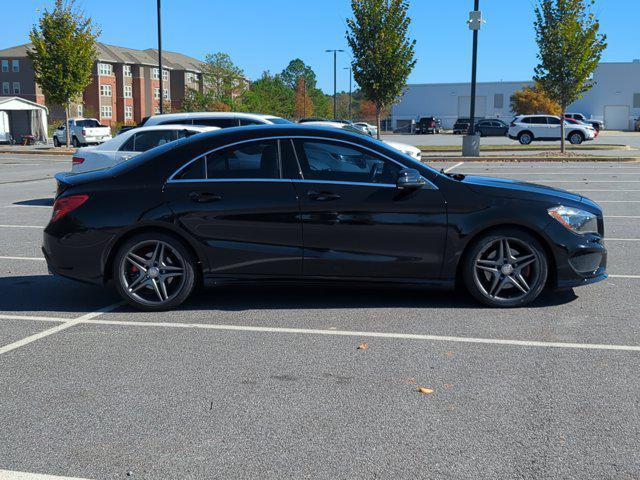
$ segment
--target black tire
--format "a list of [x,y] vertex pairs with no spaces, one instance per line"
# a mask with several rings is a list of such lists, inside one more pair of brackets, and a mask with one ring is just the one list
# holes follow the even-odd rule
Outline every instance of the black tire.
[[57,137],[55,137],[54,135],[53,140],[54,147],[60,147],[60,143]]
[[[462,273],[464,284],[471,295],[480,302],[491,307],[511,308],[524,306],[534,301],[544,289],[548,276],[549,263],[544,249],[538,240],[526,231],[516,228],[502,228],[486,233],[474,241],[463,258]],[[504,263],[500,253],[508,250],[512,259]],[[503,248],[505,239],[507,248]]]
[[523,145],[527,145],[531,144],[533,140],[533,136],[530,132],[526,131],[525,132],[521,132],[518,136],[518,138],[519,142]]
[[569,142],[573,145],[580,145],[584,140],[584,135],[580,132],[575,131],[577,132],[571,132],[569,136]]
[[[136,235],[127,240],[118,250],[114,258],[112,276],[116,289],[126,302],[138,309],[148,311],[162,311],[172,309],[183,303],[193,292],[196,282],[196,262],[189,250],[180,240],[171,235],[155,232],[149,232]],[[158,261],[153,261],[157,251],[154,245],[162,245],[161,256],[163,251],[167,255]],[[131,262],[130,256],[134,251],[137,257],[131,258],[137,262]],[[149,248],[150,256],[140,254]],[[136,258],[149,262],[143,265]],[[155,267],[153,275],[149,272]],[[160,300],[166,293],[166,299]],[[163,269],[172,269],[167,271]]]
[[77,138],[78,137],[74,137],[76,136],[72,137],[72,146],[76,148],[80,147],[80,144]]

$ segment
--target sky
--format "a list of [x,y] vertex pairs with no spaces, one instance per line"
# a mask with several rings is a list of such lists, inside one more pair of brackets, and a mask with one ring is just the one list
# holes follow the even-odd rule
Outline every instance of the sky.
[[[207,53],[226,52],[250,79],[257,79],[266,69],[273,74],[282,71],[291,59],[298,57],[313,68],[318,78],[318,86],[328,93],[333,92],[333,57],[325,49],[344,49],[345,53],[338,53],[338,91],[348,90],[350,56],[345,38],[346,20],[351,14],[349,0],[162,0],[163,48],[203,59]],[[416,40],[416,66],[409,78],[409,83],[465,82],[470,80],[472,35],[466,24],[473,0],[411,0],[409,14],[411,18],[410,36]],[[537,62],[533,26],[535,0],[480,0],[480,8],[486,21],[480,33],[479,45],[478,81],[522,81],[530,79]],[[76,0],[76,4],[102,28],[101,42],[142,49],[157,46],[156,0]],[[637,34],[640,0],[597,0],[595,11],[601,22],[601,30],[608,35],[608,47],[604,54],[603,61],[629,61],[640,57],[640,44]],[[28,32],[44,8],[53,6],[54,0],[0,0],[4,18],[10,17],[12,21],[3,21],[0,31],[0,49],[28,42]]]

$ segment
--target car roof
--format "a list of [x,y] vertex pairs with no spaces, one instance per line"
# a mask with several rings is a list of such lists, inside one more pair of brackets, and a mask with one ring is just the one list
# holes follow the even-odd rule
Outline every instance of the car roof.
[[273,115],[238,112],[181,112],[179,113],[174,113],[155,115],[149,117],[145,124],[156,124],[157,122],[174,121],[178,121],[186,119],[198,119],[211,118],[215,119],[222,118],[245,119],[260,120],[268,120],[274,118],[281,118]]

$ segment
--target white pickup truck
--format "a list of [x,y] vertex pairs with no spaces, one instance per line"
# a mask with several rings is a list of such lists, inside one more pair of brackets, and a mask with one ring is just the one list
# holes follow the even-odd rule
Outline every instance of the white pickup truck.
[[[91,118],[75,118],[69,119],[70,137],[71,142],[74,147],[78,147],[91,144],[100,144],[112,138],[110,127],[101,125],[97,119]],[[53,137],[54,146],[58,147],[66,144],[66,124],[62,123],[54,132]]]

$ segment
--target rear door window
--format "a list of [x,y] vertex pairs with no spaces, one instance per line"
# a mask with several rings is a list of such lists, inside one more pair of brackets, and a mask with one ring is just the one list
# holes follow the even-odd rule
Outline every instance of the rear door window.
[[241,144],[212,153],[206,156],[207,174],[208,179],[244,178],[249,179],[275,179],[280,178],[280,166],[277,140],[267,140]]
[[122,151],[144,152],[161,145],[168,143],[177,139],[177,135],[175,130],[156,130],[137,133],[124,143],[120,149]]

